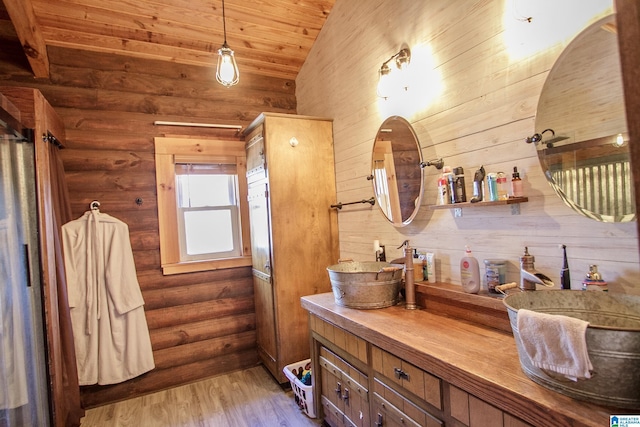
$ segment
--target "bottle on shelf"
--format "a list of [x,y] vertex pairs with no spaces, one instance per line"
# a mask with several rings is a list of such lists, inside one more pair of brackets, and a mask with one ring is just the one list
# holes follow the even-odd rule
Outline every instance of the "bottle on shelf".
[[450,200],[448,184],[448,177],[452,174],[450,166],[443,166],[442,173],[438,180],[438,197],[437,204],[442,205],[449,204]]
[[466,192],[466,187],[464,175],[464,171],[462,167],[458,167],[456,170],[456,190],[458,193],[458,197],[462,203],[467,201]]
[[487,175],[488,199],[490,201],[497,201],[498,199],[497,175],[496,173],[488,173]]
[[508,199],[507,177],[505,173],[503,172],[499,172],[498,171],[496,180],[497,186],[498,200],[504,200]]
[[511,190],[512,197],[523,197],[523,193],[522,182],[520,175],[517,169],[518,168],[514,166],[513,171],[511,183]]
[[480,281],[479,264],[476,258],[472,254],[470,247],[466,246],[465,256],[461,259],[460,264],[461,284],[464,291],[468,293],[478,293],[480,289]]

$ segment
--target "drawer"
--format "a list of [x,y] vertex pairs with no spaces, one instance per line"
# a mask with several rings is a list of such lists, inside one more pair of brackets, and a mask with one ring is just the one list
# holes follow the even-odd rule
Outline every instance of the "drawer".
[[367,342],[361,338],[312,314],[309,318],[310,329],[353,357],[365,364],[368,364],[367,347]]
[[440,379],[414,365],[399,358],[390,353],[375,346],[372,346],[372,359],[373,369],[392,382],[438,409],[442,409],[442,396],[441,389],[442,385]]
[[375,380],[373,398],[373,413],[375,426],[412,426],[441,427],[444,425],[442,421],[417,406],[390,388],[385,386],[382,382]]
[[[367,376],[361,373],[354,368],[348,369],[351,374],[356,373],[354,376],[358,379],[353,378],[349,373],[330,361],[325,357],[321,355],[319,359],[321,369],[326,371],[336,379],[341,384],[341,388],[347,387],[350,391],[351,395],[355,394],[365,401],[368,401],[368,397]],[[337,393],[336,388],[332,386],[332,390]]]

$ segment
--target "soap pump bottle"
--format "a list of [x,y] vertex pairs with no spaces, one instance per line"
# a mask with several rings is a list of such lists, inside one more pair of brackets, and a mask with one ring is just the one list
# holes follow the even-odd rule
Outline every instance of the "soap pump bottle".
[[461,282],[463,290],[468,293],[478,293],[480,289],[480,281],[479,264],[476,258],[474,258],[470,249],[467,245],[465,256],[460,260]]

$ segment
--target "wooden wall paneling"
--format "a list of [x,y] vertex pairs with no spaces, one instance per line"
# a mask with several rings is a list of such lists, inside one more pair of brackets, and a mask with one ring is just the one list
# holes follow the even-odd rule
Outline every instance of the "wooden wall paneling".
[[233,354],[244,350],[255,351],[256,330],[236,332],[232,335],[206,339],[201,337],[197,342],[184,343],[178,346],[174,346],[162,349],[154,349],[154,357],[156,365],[156,369],[162,370],[179,367],[200,361],[210,359],[212,354]]
[[189,325],[171,326],[155,330],[152,343],[154,349],[159,349],[175,347],[184,344],[222,336],[234,335],[242,332],[255,331],[255,315],[252,311],[232,318],[209,319],[190,323]]
[[219,298],[219,299],[187,304],[173,306],[152,310],[146,312],[147,321],[150,331],[158,328],[167,327],[176,324],[185,324],[202,320],[207,319],[228,316],[232,317],[238,314],[254,311],[253,295],[229,298]]
[[[604,224],[579,216],[559,199],[544,177],[534,148],[522,141],[535,131],[535,118],[538,100],[547,75],[568,40],[561,41],[542,51],[519,58],[510,51],[506,42],[510,21],[501,2],[389,2],[374,0],[357,9],[337,2],[295,82],[299,114],[320,115],[334,118],[337,200],[359,199],[372,194],[371,184],[364,178],[370,174],[371,150],[376,131],[385,118],[394,114],[402,115],[412,123],[426,158],[442,157],[447,165],[464,167],[468,194],[471,194],[473,173],[482,164],[487,172],[511,172],[514,165],[520,171],[529,202],[521,205],[521,215],[512,215],[508,207],[463,210],[462,218],[455,218],[452,210],[430,211],[426,206],[435,203],[436,171],[425,171],[425,196],[414,224],[396,230],[382,216],[377,206],[343,209],[339,216],[340,257],[373,261],[372,240],[387,244],[388,257],[401,256],[392,246],[408,238],[414,248],[435,253],[438,280],[459,284],[459,262],[464,253],[464,246],[469,244],[478,259],[501,258],[508,260],[507,280],[519,280],[518,259],[526,245],[536,257],[536,267],[558,283],[562,252],[558,245],[567,244],[573,287],[577,288],[590,263],[596,263],[619,292],[640,293],[637,283],[640,279],[636,224]],[[442,86],[434,98],[426,84],[386,102],[376,97],[377,71],[383,62],[404,43],[412,49],[412,66],[418,66],[419,83],[432,83],[428,76],[435,74]],[[613,9],[603,0],[592,17],[573,26],[587,25]],[[420,64],[419,54],[430,54],[431,65]],[[343,55],[340,59],[331,53],[339,44]],[[584,7],[575,2],[571,7]]]
[[251,282],[250,278],[234,278],[229,280],[219,281],[213,283],[207,282],[189,285],[167,287],[162,289],[148,290],[145,293],[145,308],[149,310],[194,303],[225,298],[232,298],[251,295]]

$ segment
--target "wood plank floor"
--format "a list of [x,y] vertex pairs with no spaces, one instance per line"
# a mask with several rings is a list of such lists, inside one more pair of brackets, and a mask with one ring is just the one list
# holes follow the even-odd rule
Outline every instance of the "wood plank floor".
[[294,400],[293,390],[283,390],[270,375],[262,365],[247,370],[235,372],[179,387],[132,399],[87,410],[80,427],[105,427],[124,426],[147,427],[244,427],[269,427],[273,426],[290,427],[317,427],[322,425],[321,421],[308,418],[298,407]]

